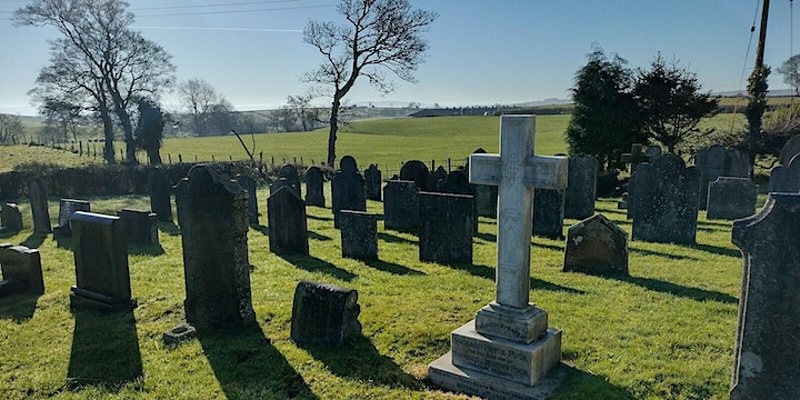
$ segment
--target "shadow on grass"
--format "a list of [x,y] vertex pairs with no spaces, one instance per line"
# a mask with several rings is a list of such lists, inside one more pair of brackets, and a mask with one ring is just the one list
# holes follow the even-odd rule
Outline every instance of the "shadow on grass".
[[553,395],[554,398],[577,399],[590,399],[599,398],[611,400],[632,400],[636,398],[623,387],[611,383],[604,377],[585,371],[580,370],[573,366],[568,366],[569,370],[565,379],[558,389]]
[[176,236],[180,235],[180,228],[171,221],[158,221],[158,230],[170,236]]
[[71,236],[66,238],[56,239],[52,239],[56,241],[57,248],[68,250],[71,250],[72,240]]
[[[550,250],[560,251],[564,251],[564,245],[552,245],[543,243],[539,243],[532,241],[531,244],[534,248],[542,248]],[[557,239],[553,239],[551,240],[555,240]]]
[[418,242],[383,232],[378,232],[378,238],[383,241],[390,243],[398,243],[415,244]]
[[713,301],[730,304],[738,304],[738,300],[736,297],[720,292],[690,287],[656,279],[616,274],[617,275],[606,274],[601,276],[603,277],[620,281],[636,285],[648,290],[668,294],[701,302],[708,301]]
[[679,255],[656,251],[629,247],[629,251],[632,252],[647,256],[649,255],[663,257],[675,260],[692,260],[696,261],[700,259],[695,257],[684,255]]
[[387,261],[381,260],[362,260],[366,265],[370,267],[381,271],[386,272],[397,275],[425,275],[424,273],[413,269],[408,268],[402,265]]
[[596,214],[614,214],[623,215],[627,216],[627,210],[623,209],[604,209],[600,210],[596,210]]
[[310,346],[304,347],[312,356],[327,366],[331,373],[342,378],[355,381],[371,382],[378,385],[394,388],[403,388],[413,390],[423,390],[423,385],[412,376],[403,371],[391,358],[381,355],[368,338],[360,335],[350,339],[341,346],[326,347],[322,346]]
[[317,399],[304,380],[264,335],[257,323],[237,330],[224,330],[205,327],[198,329],[198,338],[215,376],[227,398],[234,399],[260,398],[289,399]]
[[128,255],[138,255],[151,256],[156,257],[165,254],[163,247],[159,244],[149,244],[131,243],[127,243]]
[[[331,217],[323,217],[312,215],[308,215],[307,213],[307,218],[310,219],[321,221],[333,221],[333,218]],[[326,208],[327,210],[327,207]]]
[[31,249],[38,249],[39,247],[44,241],[47,237],[47,234],[34,232],[25,239],[20,245],[27,247]]
[[76,310],[73,314],[75,322],[69,365],[67,375],[67,383],[71,388],[78,389],[83,386],[99,385],[117,391],[123,384],[137,380],[143,385],[143,370],[135,320],[132,310],[123,311],[109,314],[90,310]]
[[280,254],[276,254],[276,255],[298,268],[311,272],[321,272],[329,275],[337,279],[345,281],[352,281],[357,275],[342,269],[329,262],[310,255]]
[[705,244],[700,244],[699,243],[692,245],[684,245],[687,247],[708,252],[710,253],[722,255],[737,258],[741,257],[741,253],[739,250],[733,249],[717,246]]
[[[495,269],[489,266],[472,264],[453,264],[448,266],[455,269],[466,271],[472,275],[495,281]],[[584,291],[560,285],[534,278],[530,278],[530,285],[531,289],[535,289],[551,291],[562,291],[575,294],[586,294],[586,292]]]
[[473,236],[482,240],[489,242],[494,242],[498,239],[496,235],[492,233],[476,232]]
[[258,224],[250,224],[250,228],[251,228],[259,232],[265,236],[269,236],[269,228],[266,226]]
[[307,235],[309,239],[311,239],[321,241],[329,241],[333,240],[331,237],[319,234],[315,232],[311,231],[307,231]]
[[4,230],[0,231],[0,239],[5,239],[14,236],[20,232],[21,231],[13,230]]
[[0,298],[0,319],[10,319],[16,323],[22,323],[32,318],[40,295],[28,293],[19,293]]

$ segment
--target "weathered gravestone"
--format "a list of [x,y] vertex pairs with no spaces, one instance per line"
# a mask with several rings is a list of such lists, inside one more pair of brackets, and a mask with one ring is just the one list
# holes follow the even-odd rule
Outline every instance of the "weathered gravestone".
[[0,210],[0,232],[19,232],[23,227],[22,215],[16,203],[5,203]]
[[474,216],[473,196],[465,195],[439,193],[419,192],[419,260],[446,264],[471,263],[473,254]]
[[570,227],[567,236],[563,271],[576,271],[601,274],[610,273],[628,273],[628,258],[627,233],[601,214],[597,214],[592,217]]
[[312,166],[306,172],[306,204],[319,207],[325,207],[324,184],[324,176],[322,171],[320,168]]
[[532,234],[538,236],[554,239],[563,239],[563,224],[565,208],[565,190],[537,189],[534,190],[534,204]]
[[779,160],[781,165],[788,165],[794,157],[800,154],[800,135],[796,135],[791,138],[782,148],[780,153]]
[[447,193],[452,193],[469,195],[473,197],[473,234],[477,234],[478,230],[478,218],[476,197],[474,191],[474,187],[469,183],[469,179],[465,171],[455,170],[449,173],[441,191]]
[[695,244],[699,201],[700,173],[695,167],[686,167],[684,162],[679,156],[669,153],[658,157],[653,162],[639,165],[631,178],[632,190],[630,194],[632,204],[628,207],[633,211],[633,239],[652,242],[686,244]]
[[630,164],[630,170],[634,171],[639,164],[650,161],[649,156],[645,152],[645,148],[642,144],[636,143],[632,143],[630,153],[625,153],[621,154],[621,161],[626,164]]
[[290,188],[284,186],[267,198],[268,206],[269,244],[271,252],[281,254],[298,254],[309,255],[309,250],[305,204]]
[[[474,192],[477,215],[479,216],[496,218],[497,208],[498,192],[496,186],[484,185],[474,185]],[[471,154],[486,154],[487,152],[482,148],[478,148]]]
[[749,177],[750,169],[750,164],[745,155],[734,149],[728,149],[718,144],[699,150],[695,157],[695,165],[699,170],[701,179],[700,194],[700,209],[704,211],[707,207],[708,195],[708,185],[719,177],[734,177],[745,178]]
[[15,293],[21,293],[44,294],[44,286],[41,263],[40,254],[37,249],[32,249],[22,246],[14,246],[9,243],[0,244],[0,270],[2,273],[2,281],[0,281],[0,297],[4,297]]
[[366,199],[371,200],[377,201],[381,201],[381,187],[382,181],[381,172],[375,164],[370,164],[369,168],[364,171],[365,185],[365,189]]
[[254,179],[246,175],[240,175],[237,179],[239,183],[248,194],[248,222],[251,224],[258,224],[258,202],[256,188],[256,183]]
[[565,202],[564,215],[566,218],[579,219],[585,219],[590,217],[594,214],[599,163],[595,157],[588,155],[578,155],[580,156],[571,157],[569,163],[569,170],[568,185],[565,191]]
[[783,165],[779,165],[772,168],[770,173],[769,188],[769,193],[800,193],[800,157],[795,157],[788,163]]
[[733,220],[747,217],[755,213],[757,197],[757,187],[748,178],[740,178],[720,177],[715,181],[710,183],[709,187],[707,207],[707,219],[714,219]]
[[95,308],[110,311],[135,308],[136,302],[131,295],[127,249],[121,221],[119,217],[80,211],[74,213],[71,218],[74,257],[76,274],[76,286],[71,287],[70,302],[71,308]]
[[416,231],[419,227],[419,193],[416,185],[413,181],[389,180],[384,188],[384,228],[399,231]]
[[298,197],[302,198],[299,176],[297,169],[293,164],[286,164],[280,168],[276,180],[270,183],[270,194],[277,192],[281,187],[288,187]]
[[500,156],[473,154],[470,159],[470,181],[475,184],[499,185],[499,197],[496,287],[496,299],[477,313],[476,319],[453,331],[451,337],[452,351],[430,364],[429,379],[435,384],[446,389],[491,399],[543,399],[554,391],[566,375],[565,368],[558,368],[561,356],[561,330],[548,327],[546,312],[530,303],[530,239],[533,203],[532,187],[562,190],[567,184],[568,159],[561,157],[541,157],[533,155],[535,116],[505,115],[501,117]]
[[662,148],[656,145],[649,145],[644,148],[644,153],[648,160],[654,160],[654,159],[662,154]]
[[117,216],[121,219],[122,230],[126,243],[147,244],[159,245],[157,221],[157,216],[154,212],[128,209],[122,209],[117,212]]
[[377,222],[377,215],[359,211],[342,210],[340,214],[342,257],[364,260],[378,260]]
[[448,173],[442,166],[439,166],[434,172],[430,174],[428,181],[427,190],[433,192],[443,192]]
[[730,397],[734,400],[765,399],[796,399],[800,391],[800,341],[797,334],[800,329],[800,247],[796,246],[800,238],[800,194],[772,194],[759,214],[746,219],[736,221],[733,226],[732,241],[742,250],[743,266],[738,325],[734,350],[733,376]]
[[157,216],[158,220],[163,221],[172,222],[172,212],[171,197],[172,187],[165,171],[160,167],[154,167],[150,172],[148,178],[148,184],[150,200],[150,208]]
[[59,215],[58,220],[58,225],[53,230],[53,235],[55,239],[62,239],[71,237],[70,219],[75,212],[82,211],[87,212],[91,211],[90,203],[87,201],[71,199],[60,199]]
[[360,312],[360,306],[358,302],[358,294],[355,290],[334,285],[305,281],[301,281],[296,288],[293,301],[290,336],[292,341],[301,346],[310,345],[322,345],[333,346],[340,345],[351,337],[361,334],[361,325],[358,319]]
[[366,211],[366,202],[364,186],[364,179],[358,171],[356,160],[350,156],[344,156],[340,161],[340,170],[336,172],[331,182],[332,190],[332,209],[334,216],[334,224],[335,228],[339,229],[339,212],[342,210]]
[[0,173],[0,201],[5,202],[17,201],[20,197],[21,189],[23,181],[21,172],[15,171],[10,171],[8,172]]
[[192,166],[187,178],[182,179],[176,187],[176,194],[183,252],[186,299],[184,303],[186,319],[189,323],[199,325],[214,325],[222,327],[242,327],[255,321],[255,314],[251,304],[250,269],[247,240],[248,225],[247,218],[247,194],[236,181],[232,180],[209,165]]
[[400,171],[399,180],[409,181],[413,181],[420,191],[428,191],[428,184],[430,173],[428,168],[423,161],[416,160],[412,160],[404,163]]
[[28,194],[31,206],[31,210],[34,227],[34,233],[44,234],[51,233],[52,229],[50,219],[48,200],[46,189],[43,183],[40,179],[34,178],[29,182],[28,189]]

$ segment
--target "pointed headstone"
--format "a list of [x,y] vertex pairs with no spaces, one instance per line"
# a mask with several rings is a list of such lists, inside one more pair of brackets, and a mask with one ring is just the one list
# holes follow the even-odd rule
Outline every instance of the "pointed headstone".
[[613,222],[600,214],[596,215],[570,227],[567,236],[563,271],[576,271],[601,274],[612,273],[628,274],[628,248],[627,244],[628,234]]

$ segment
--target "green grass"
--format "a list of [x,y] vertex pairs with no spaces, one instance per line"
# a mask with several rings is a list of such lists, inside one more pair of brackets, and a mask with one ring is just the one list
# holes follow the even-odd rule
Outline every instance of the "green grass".
[[[161,224],[161,248],[136,247],[129,250],[132,291],[140,305],[132,313],[109,316],[69,312],[69,288],[75,281],[73,255],[69,249],[59,247],[51,238],[32,236],[29,207],[23,202],[26,230],[3,240],[40,248],[47,292],[40,297],[22,295],[0,300],[0,397],[7,399],[86,399],[109,398],[163,399],[263,398],[342,399],[464,399],[435,389],[424,380],[428,364],[449,350],[449,333],[474,317],[475,312],[494,298],[495,220],[482,218],[474,247],[474,264],[451,266],[419,262],[416,236],[379,228],[380,262],[365,262],[340,258],[340,233],[332,227],[331,210],[308,206],[311,257],[280,257],[268,251],[268,237],[254,228],[248,234],[253,305],[257,314],[257,326],[235,334],[204,333],[172,350],[161,344],[161,334],[183,319],[184,284],[180,238],[174,226]],[[696,247],[630,241],[630,276],[607,277],[561,272],[564,242],[538,238],[532,239],[531,300],[548,311],[551,326],[563,329],[563,357],[576,368],[559,390],[556,399],[726,399],[731,370],[741,269],[740,255],[730,243],[730,222],[707,221],[701,214]],[[336,350],[300,349],[288,339],[294,286],[302,278],[348,286],[358,290],[364,337]],[[148,208],[146,197],[91,198],[93,211],[111,213],[123,207]],[[611,200],[600,200],[597,209],[630,233],[631,225]],[[260,221],[265,224],[265,188],[259,191]],[[381,203],[369,201],[369,211],[382,212]],[[57,215],[57,199],[51,199],[51,217]]]

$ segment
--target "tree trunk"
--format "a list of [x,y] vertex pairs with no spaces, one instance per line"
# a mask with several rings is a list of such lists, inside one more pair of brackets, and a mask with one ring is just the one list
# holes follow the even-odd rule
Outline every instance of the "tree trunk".
[[132,124],[127,110],[118,108],[116,112],[124,132],[124,140],[126,144],[126,162],[132,164],[138,163],[136,159],[136,149],[133,134]]
[[335,169],[335,164],[336,157],[335,146],[337,137],[338,125],[338,116],[340,105],[340,97],[334,96],[334,99],[332,103],[330,121],[330,127],[328,143],[328,149],[327,162],[329,167]]
[[156,149],[148,149],[147,152],[148,157],[150,165],[158,165],[162,164],[162,162],[159,149],[155,148]]
[[114,139],[113,123],[108,108],[101,104],[99,108],[100,116],[103,123],[105,143],[104,141],[103,157],[108,164],[115,164],[115,155],[113,143]]

